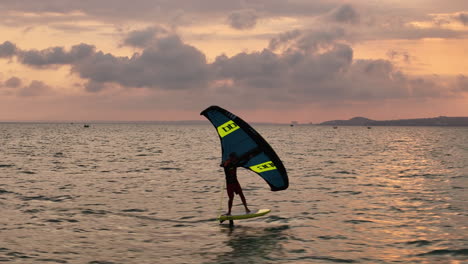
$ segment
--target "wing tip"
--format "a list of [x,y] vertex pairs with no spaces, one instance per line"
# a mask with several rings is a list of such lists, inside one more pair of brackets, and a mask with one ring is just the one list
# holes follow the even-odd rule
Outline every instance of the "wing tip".
[[270,184],[271,191],[277,191],[286,190],[289,186],[289,182],[286,182],[283,186],[279,187],[278,187],[271,185]]
[[202,115],[206,116],[206,114],[207,112],[212,110],[215,109],[223,109],[216,105],[212,105],[208,107],[199,114]]

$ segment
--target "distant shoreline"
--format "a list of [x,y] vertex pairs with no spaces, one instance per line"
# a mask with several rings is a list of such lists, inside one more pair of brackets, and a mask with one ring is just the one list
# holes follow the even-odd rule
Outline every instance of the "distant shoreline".
[[[144,124],[167,125],[211,125],[209,121],[201,120],[183,120],[181,121],[0,121],[0,124],[62,124],[79,125],[90,124],[88,125],[101,124]],[[279,123],[257,122],[249,122],[250,124],[257,125],[290,125],[285,123]]]
[[209,124],[209,121],[195,120],[170,121],[109,121],[103,120],[81,121],[62,121],[57,121],[0,121],[0,124]]
[[[387,126],[436,126],[440,127],[447,126],[468,126],[468,117],[454,117],[438,116],[440,117],[428,118],[407,119],[387,120],[374,120],[363,117],[356,117],[346,120],[334,120],[317,123],[299,123],[294,121],[293,123],[252,122],[249,124],[256,125],[307,126]],[[92,121],[84,121],[79,121],[0,121],[0,124],[71,124],[75,125],[94,124],[144,124],[167,125],[209,125],[210,123],[205,120],[191,120],[169,121],[102,121],[98,120]]]
[[382,121],[374,120],[363,117],[355,117],[348,120],[335,120],[323,122],[319,124],[323,126],[327,125],[332,126],[440,126],[468,126],[468,117],[453,117],[439,116],[441,117],[427,118],[409,119],[387,120]]

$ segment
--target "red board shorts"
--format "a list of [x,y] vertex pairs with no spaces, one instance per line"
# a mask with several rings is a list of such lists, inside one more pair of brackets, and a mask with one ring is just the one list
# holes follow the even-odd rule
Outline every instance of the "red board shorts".
[[243,192],[242,191],[240,184],[237,182],[235,183],[233,183],[227,184],[227,191],[229,196],[234,195],[234,193],[238,194]]

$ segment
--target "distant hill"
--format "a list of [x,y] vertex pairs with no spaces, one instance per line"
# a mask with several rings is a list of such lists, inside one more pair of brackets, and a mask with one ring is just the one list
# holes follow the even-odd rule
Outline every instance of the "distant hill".
[[391,120],[379,121],[370,119],[362,117],[355,117],[351,119],[347,120],[338,120],[326,121],[317,125],[343,126],[468,126],[468,117],[449,117],[441,116],[439,117],[430,118],[408,119]]
[[348,125],[355,126],[364,126],[368,125],[373,122],[377,122],[375,121],[367,118],[361,117],[354,117],[354,118],[347,120],[336,120],[328,121],[318,124],[321,125],[334,125],[332,126],[341,125],[345,125],[350,126]]

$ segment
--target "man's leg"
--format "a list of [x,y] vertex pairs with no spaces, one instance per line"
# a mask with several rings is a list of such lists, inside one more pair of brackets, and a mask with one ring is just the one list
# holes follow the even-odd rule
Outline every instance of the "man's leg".
[[244,195],[243,194],[242,189],[239,193],[239,195],[245,208],[246,213],[250,213],[250,211],[247,205],[247,203]]
[[227,215],[230,215],[231,213],[233,203],[234,195],[234,191],[230,188],[228,186],[227,190],[228,194],[228,210]]

